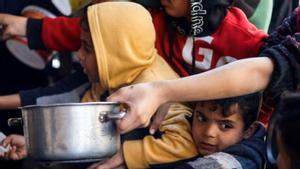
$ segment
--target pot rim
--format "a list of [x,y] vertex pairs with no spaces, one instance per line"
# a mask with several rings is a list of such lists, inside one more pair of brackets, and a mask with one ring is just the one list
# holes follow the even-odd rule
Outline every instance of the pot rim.
[[54,107],[71,106],[77,106],[94,105],[119,105],[122,103],[118,102],[84,102],[80,103],[64,103],[50,104],[34,105],[29,105],[21,107],[18,107],[18,109],[22,109],[37,108],[43,108]]

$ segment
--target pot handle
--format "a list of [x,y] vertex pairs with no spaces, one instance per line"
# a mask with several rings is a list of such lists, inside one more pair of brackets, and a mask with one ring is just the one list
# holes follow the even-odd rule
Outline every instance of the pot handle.
[[124,111],[122,111],[118,113],[114,113],[107,111],[109,112],[100,112],[99,119],[100,122],[102,123],[106,122],[110,120],[116,120],[121,119],[125,116],[126,112]]
[[23,121],[22,118],[9,118],[8,121],[9,122],[7,122],[9,127],[15,127],[22,126],[23,125]]

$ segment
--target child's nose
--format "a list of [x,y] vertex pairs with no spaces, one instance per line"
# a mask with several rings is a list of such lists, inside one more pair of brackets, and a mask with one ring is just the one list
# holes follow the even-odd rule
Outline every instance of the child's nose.
[[204,134],[208,137],[216,137],[218,132],[218,126],[213,124],[209,124],[208,126],[207,124],[206,131],[205,129]]

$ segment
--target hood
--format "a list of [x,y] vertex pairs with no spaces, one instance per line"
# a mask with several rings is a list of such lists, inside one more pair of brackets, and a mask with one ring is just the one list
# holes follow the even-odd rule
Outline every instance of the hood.
[[157,52],[154,46],[155,42],[155,32],[151,17],[148,11],[140,5],[132,2],[106,2],[91,6],[88,9],[88,19],[93,43],[95,50],[100,82],[104,90],[112,91],[132,83],[142,72],[152,64],[157,56]]

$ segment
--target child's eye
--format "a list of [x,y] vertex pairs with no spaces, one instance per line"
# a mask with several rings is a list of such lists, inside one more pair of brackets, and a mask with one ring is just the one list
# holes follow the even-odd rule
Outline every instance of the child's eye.
[[223,129],[224,130],[233,128],[233,125],[228,123],[221,123],[220,125],[221,129]]
[[197,119],[201,122],[205,122],[206,120],[204,116],[198,113],[197,114]]

